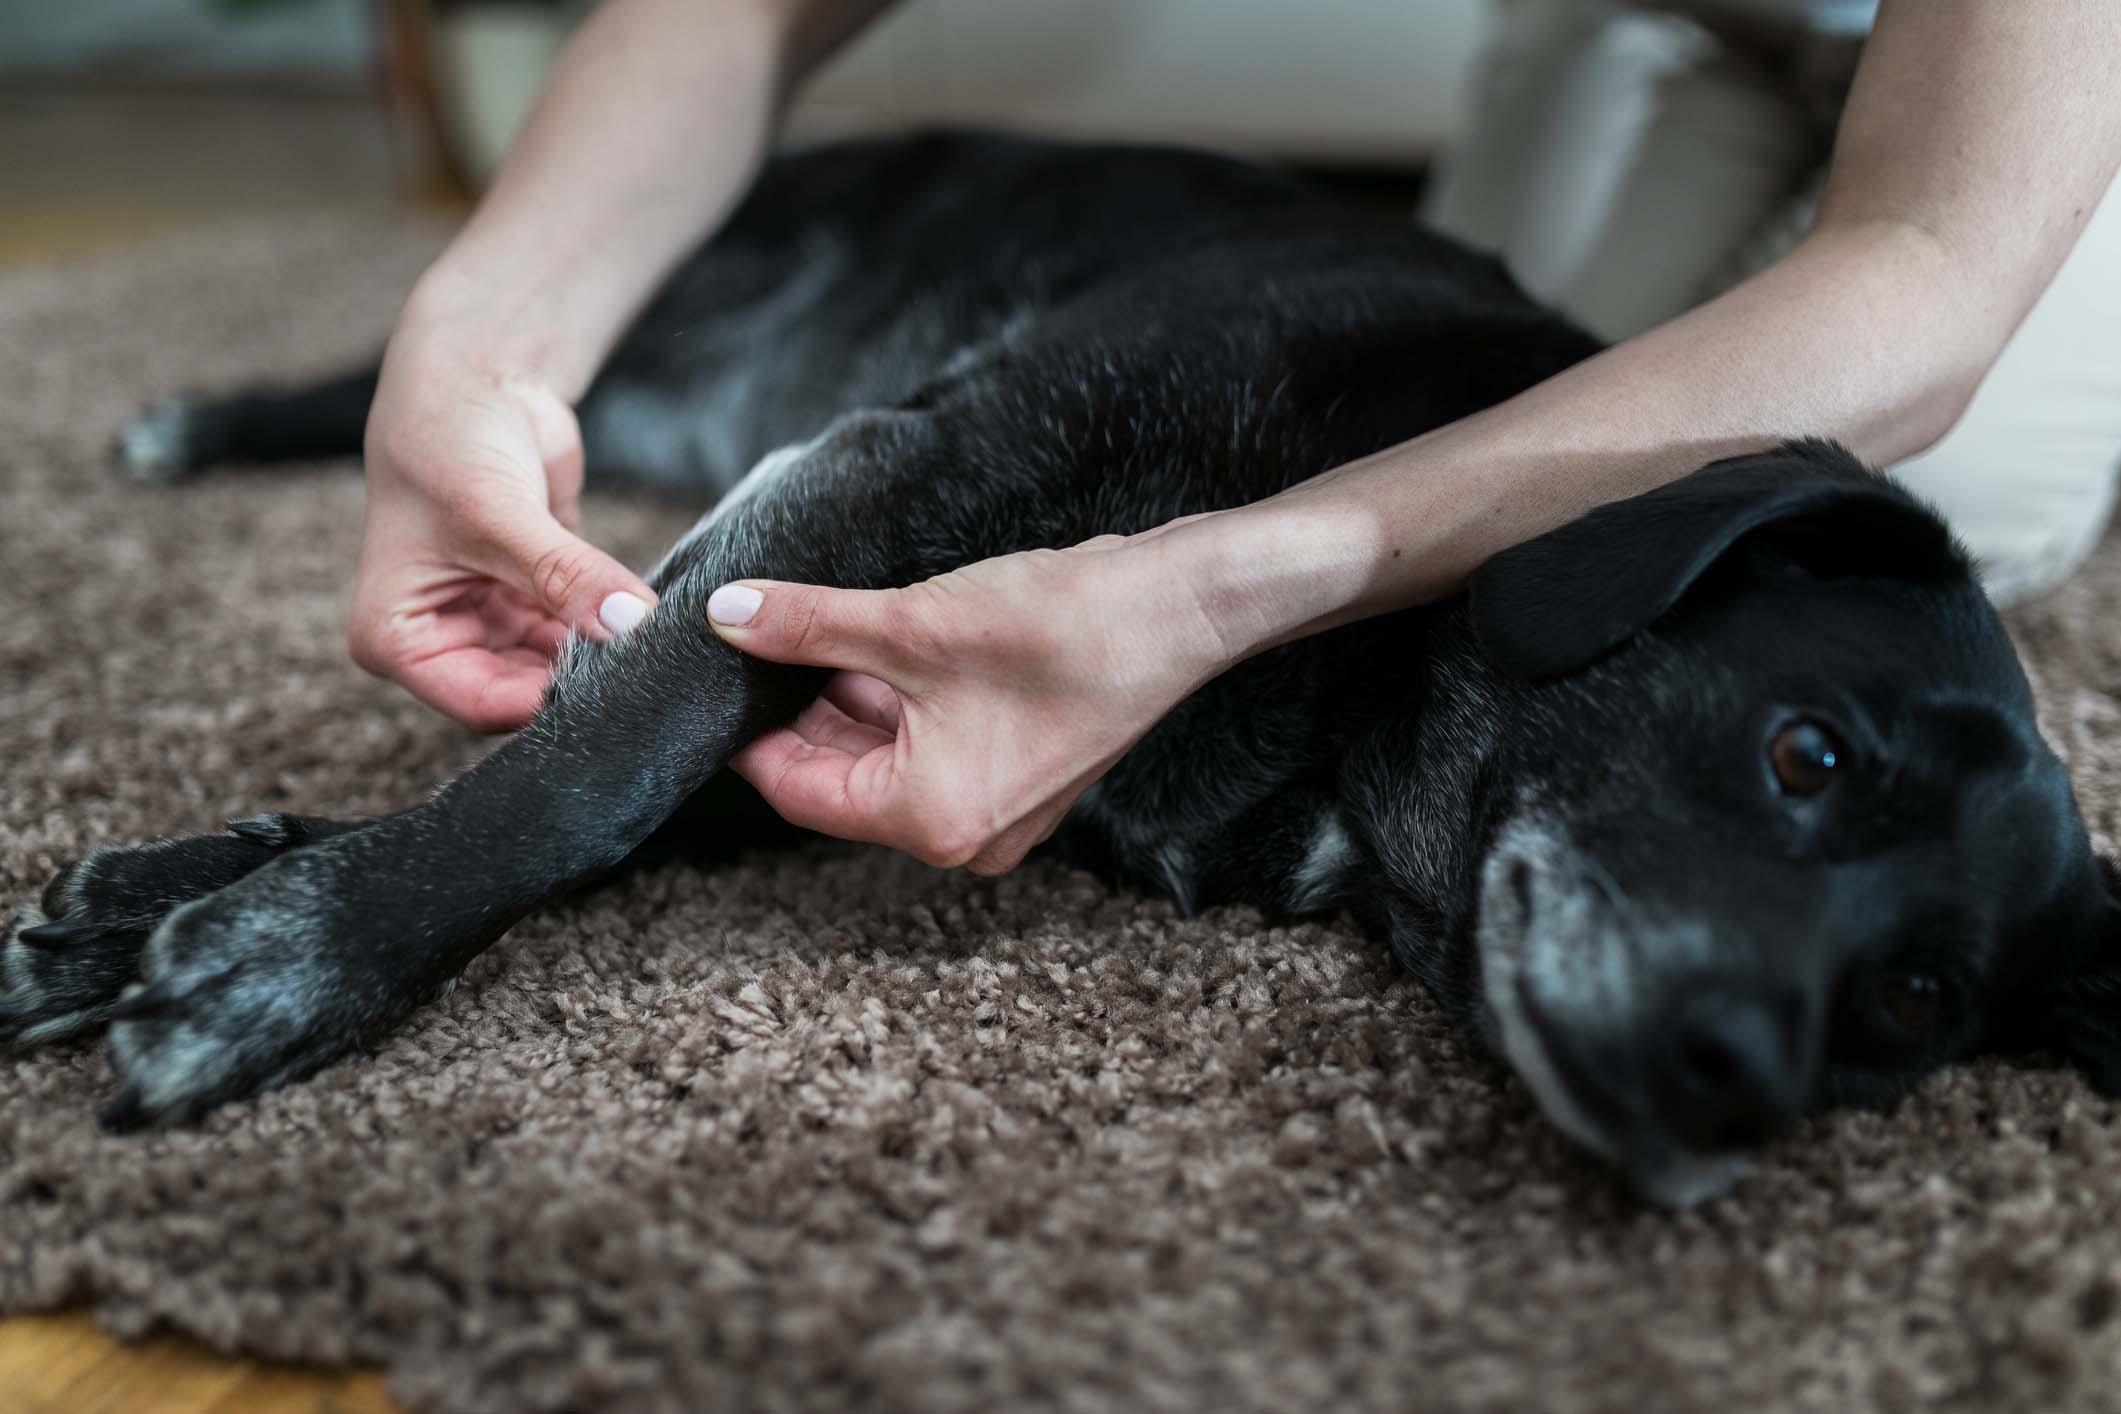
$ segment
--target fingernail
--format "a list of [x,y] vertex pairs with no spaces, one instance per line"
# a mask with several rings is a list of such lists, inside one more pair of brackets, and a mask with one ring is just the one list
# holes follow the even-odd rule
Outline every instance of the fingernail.
[[741,626],[749,623],[764,599],[760,590],[741,584],[725,584],[712,592],[707,605],[708,616],[713,622],[729,626]]
[[627,591],[616,591],[605,597],[599,606],[598,617],[603,626],[614,634],[623,636],[637,627],[648,616],[648,606],[638,597]]

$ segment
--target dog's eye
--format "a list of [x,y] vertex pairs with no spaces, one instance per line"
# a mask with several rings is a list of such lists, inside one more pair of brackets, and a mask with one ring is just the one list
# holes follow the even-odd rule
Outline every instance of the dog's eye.
[[1879,1010],[1895,1029],[1911,1040],[1926,1039],[1936,1031],[1944,1018],[1945,1002],[1943,985],[1936,976],[1915,972],[1893,972],[1882,976],[1877,983],[1874,995]]
[[1821,793],[1832,783],[1844,753],[1835,737],[1823,727],[1813,721],[1801,720],[1780,728],[1769,745],[1769,760],[1777,781],[1784,793],[1795,796],[1812,796]]

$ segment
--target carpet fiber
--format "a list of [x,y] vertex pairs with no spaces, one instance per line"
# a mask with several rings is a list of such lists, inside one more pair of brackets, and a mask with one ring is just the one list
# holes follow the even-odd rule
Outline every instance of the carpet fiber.
[[[995,882],[938,874],[879,852],[823,847],[710,872],[671,867],[530,919],[375,1057],[165,1136],[108,1139],[91,1120],[112,1079],[92,1044],[0,1061],[0,1311],[89,1302],[120,1332],[170,1325],[229,1349],[318,1362],[385,1362],[401,1397],[428,1409],[1706,1409],[2121,1409],[2121,1116],[2070,1077],[1985,1064],[1940,1078],[1894,1114],[1832,1116],[1778,1147],[1733,1196],[1681,1218],[1640,1211],[1548,1131],[1516,1084],[1458,1044],[1419,992],[1347,925],[1280,926],[1241,910],[1193,919],[1047,864]],[[378,343],[434,232],[312,222],[233,229],[90,267],[0,279],[0,904],[94,845],[204,829],[263,808],[350,815],[407,804],[480,748],[344,661],[339,628],[361,498],[352,472],[248,474],[173,492],[120,485],[102,465],[117,420],[154,395],[329,370]],[[2121,539],[2075,585],[2014,621],[2103,848],[2121,831]],[[605,497],[591,504],[591,534],[643,564],[687,519],[671,507]]]

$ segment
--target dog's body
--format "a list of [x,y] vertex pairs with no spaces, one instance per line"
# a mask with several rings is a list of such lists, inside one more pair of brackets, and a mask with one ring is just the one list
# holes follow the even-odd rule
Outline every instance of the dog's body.
[[[0,950],[0,1037],[36,1041],[106,1024],[125,1088],[107,1117],[122,1125],[181,1117],[299,1076],[385,1034],[530,908],[623,865],[690,800],[686,829],[709,830],[736,798],[720,768],[736,747],[810,701],[821,675],[740,657],[705,629],[706,594],[746,575],[887,587],[1010,550],[1063,545],[1249,501],[1503,399],[1595,351],[1592,340],[1526,299],[1495,264],[1394,219],[1351,211],[1296,182],[1202,155],[934,138],[827,150],[774,163],[744,207],[647,310],[579,409],[592,469],[724,497],[649,576],[663,603],[628,639],[571,651],[536,722],[426,804],[368,823],[260,818],[223,835],[95,854],[58,876]],[[1251,659],[1184,702],[1075,806],[1054,844],[1080,862],[1193,908],[1238,901],[1289,914],[1350,908],[1531,1083],[1551,1117],[1657,1197],[1683,1203],[1722,1187],[1740,1154],[1814,1104],[1882,1096],[1973,1050],[2053,1043],[2107,1078],[2113,1052],[2103,1003],[2118,911],[2001,628],[1935,517],[1831,448],[1815,443],[1716,467],[1497,557],[1464,600],[1351,625]],[[371,378],[162,412],[127,438],[139,470],[356,450]]]

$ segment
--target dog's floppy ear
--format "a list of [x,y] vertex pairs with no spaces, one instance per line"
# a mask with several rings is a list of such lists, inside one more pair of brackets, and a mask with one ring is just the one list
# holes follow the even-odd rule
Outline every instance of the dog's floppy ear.
[[2034,1039],[2062,1053],[2102,1095],[2121,1098],[2121,866],[2106,857],[2098,861],[2105,892],[2086,946],[2067,951],[2060,962],[2061,974],[2048,984]]
[[1808,441],[1787,444],[1772,452],[1726,459],[1651,492],[1595,508],[1578,520],[1492,557],[1470,580],[1470,613],[1483,652],[1502,670],[1527,681],[1560,675],[1586,666],[1646,628],[1678,603],[1687,590],[1743,537],[1769,531],[1789,560],[1821,573],[1914,576],[1964,575],[1969,567],[1941,520],[1896,483],[1870,472],[1836,443]]

